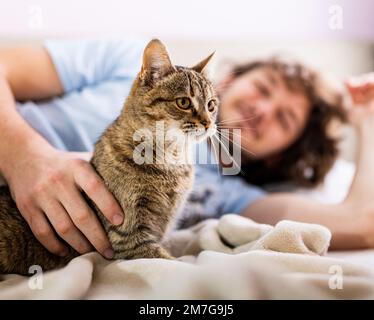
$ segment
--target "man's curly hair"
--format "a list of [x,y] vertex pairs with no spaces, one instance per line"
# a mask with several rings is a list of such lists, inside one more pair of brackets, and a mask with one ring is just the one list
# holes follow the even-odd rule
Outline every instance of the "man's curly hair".
[[269,68],[278,72],[290,90],[305,93],[311,104],[312,108],[305,128],[300,137],[290,146],[280,154],[270,159],[253,160],[243,161],[241,176],[249,183],[261,186],[272,183],[292,183],[299,186],[310,187],[318,185],[324,178],[332,166],[338,155],[338,139],[331,136],[328,130],[330,123],[335,119],[345,123],[347,116],[342,105],[343,101],[342,96],[337,90],[325,83],[319,73],[298,62],[292,61],[286,61],[276,58],[269,58],[235,66],[230,72],[235,78],[259,68]]

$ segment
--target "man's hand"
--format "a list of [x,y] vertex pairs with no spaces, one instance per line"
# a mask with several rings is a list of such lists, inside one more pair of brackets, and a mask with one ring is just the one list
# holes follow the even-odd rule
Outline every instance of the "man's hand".
[[29,225],[36,238],[51,252],[62,256],[67,254],[67,247],[58,240],[55,232],[78,252],[82,254],[92,250],[91,244],[103,255],[108,258],[113,258],[113,251],[105,233],[97,217],[87,204],[81,194],[82,190],[91,198],[108,220],[117,225],[123,223],[123,212],[113,195],[108,191],[104,183],[87,161],[77,158],[78,154],[58,151],[52,148],[46,150],[38,149],[19,151],[18,160],[13,162],[4,173],[6,179],[10,187],[12,195],[21,213]]
[[374,102],[374,73],[368,73],[370,74],[365,74],[358,77],[352,78],[345,82],[351,95],[354,104],[368,106],[369,104]]
[[81,193],[83,191],[92,199],[106,217],[114,224],[121,224],[123,220],[123,213],[117,202],[88,162],[78,158],[78,154],[56,151],[48,142],[26,123],[16,110],[15,100],[32,100],[47,99],[63,93],[63,87],[53,62],[46,49],[41,46],[31,47],[27,46],[16,48],[0,48],[0,173],[8,183],[13,197],[21,213],[30,226],[32,231],[40,242],[50,251],[56,254],[63,255],[67,252],[67,247],[58,239],[57,234],[81,254],[92,250],[91,243],[101,254],[110,259],[113,255],[113,251],[105,233],[97,217],[84,200]]
[[361,76],[349,79],[345,83],[350,94],[352,102],[352,107],[348,110],[349,118],[351,123],[356,126],[360,126],[362,122],[369,120],[374,117],[374,73],[370,73]]

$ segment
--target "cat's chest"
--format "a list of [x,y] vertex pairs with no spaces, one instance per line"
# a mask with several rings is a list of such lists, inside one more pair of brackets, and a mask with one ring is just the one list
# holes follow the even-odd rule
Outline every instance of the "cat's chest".
[[166,193],[169,195],[171,194],[182,195],[187,192],[192,188],[194,177],[194,167],[185,165],[175,168],[172,170],[167,170],[153,174],[145,173],[141,180],[144,182],[143,188],[146,190],[151,189],[157,194]]
[[149,168],[135,172],[124,172],[121,176],[111,183],[112,191],[116,196],[120,203],[126,206],[137,206],[139,202],[148,203],[162,203],[164,206],[173,207],[178,205],[182,198],[185,198],[192,188],[194,180],[194,167],[187,165],[167,170],[155,168]]

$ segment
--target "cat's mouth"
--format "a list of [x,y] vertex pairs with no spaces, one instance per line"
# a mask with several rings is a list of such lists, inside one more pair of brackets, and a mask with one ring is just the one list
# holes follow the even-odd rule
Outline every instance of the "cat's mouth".
[[216,130],[216,125],[214,125],[207,128],[201,127],[187,127],[183,128],[183,132],[189,137],[196,139],[197,142],[199,142],[215,134]]

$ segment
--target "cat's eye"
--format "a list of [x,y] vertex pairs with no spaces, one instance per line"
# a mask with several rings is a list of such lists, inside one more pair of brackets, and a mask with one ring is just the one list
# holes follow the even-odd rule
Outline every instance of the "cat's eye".
[[190,108],[192,105],[191,100],[189,98],[185,97],[181,98],[177,98],[176,100],[176,103],[178,107],[185,110]]
[[257,81],[256,83],[255,81],[255,85],[261,94],[266,97],[270,97],[270,92],[268,88],[263,84],[262,83]]
[[208,103],[208,110],[209,112],[213,112],[215,109],[217,104],[215,100],[210,100]]

